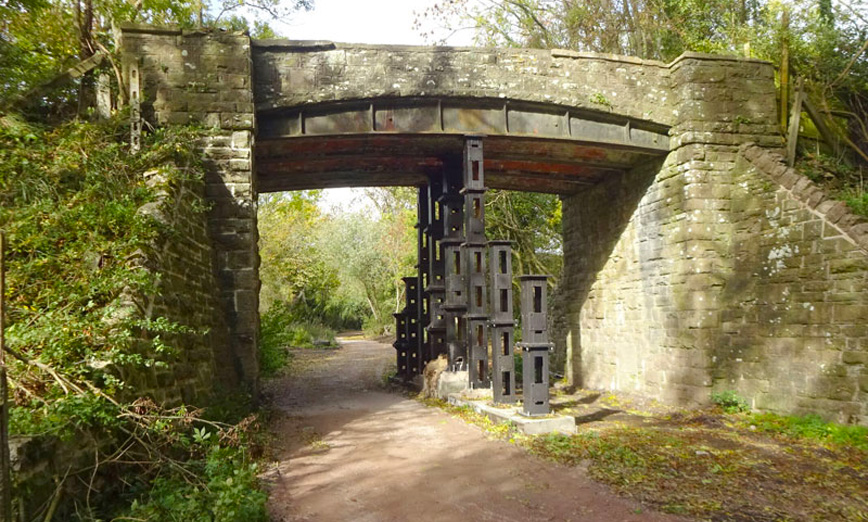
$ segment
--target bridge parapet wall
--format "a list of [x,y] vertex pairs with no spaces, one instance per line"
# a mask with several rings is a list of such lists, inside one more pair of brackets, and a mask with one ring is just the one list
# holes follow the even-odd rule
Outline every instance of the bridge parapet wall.
[[298,42],[286,40],[253,40],[253,58],[256,72],[255,99],[257,111],[299,107],[329,102],[376,98],[451,97],[475,99],[506,99],[557,105],[621,115],[668,125],[676,120],[667,65],[662,63],[612,55],[555,50],[377,46],[326,42]]

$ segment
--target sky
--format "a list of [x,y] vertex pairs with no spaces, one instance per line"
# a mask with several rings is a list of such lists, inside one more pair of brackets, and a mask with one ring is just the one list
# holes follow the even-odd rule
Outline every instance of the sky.
[[[416,11],[420,12],[435,3],[436,0],[314,0],[314,10],[307,12],[301,12],[294,14],[290,23],[273,23],[281,35],[297,40],[330,40],[338,42],[352,43],[408,45],[425,45],[426,43],[413,26]],[[447,44],[459,46],[471,44],[471,35],[467,32],[460,32],[448,38]]]
[[[270,22],[281,36],[296,40],[328,40],[346,43],[387,44],[396,45],[429,45],[413,27],[416,11],[421,12],[436,0],[314,0],[313,11],[296,13],[289,23]],[[323,207],[354,208],[365,205],[364,199],[356,189],[343,188],[324,191]],[[447,45],[462,46],[471,45],[471,33],[459,32],[446,39]],[[447,32],[443,30],[436,36],[441,37]]]

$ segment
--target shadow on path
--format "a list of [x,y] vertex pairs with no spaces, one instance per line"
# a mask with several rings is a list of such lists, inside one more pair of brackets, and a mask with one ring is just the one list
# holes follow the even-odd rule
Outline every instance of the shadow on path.
[[657,521],[682,519],[656,513],[646,513],[641,505],[615,496],[606,488],[590,480],[583,469],[559,466],[528,455],[505,441],[489,440],[484,432],[440,411],[382,389],[382,374],[395,363],[393,347],[369,341],[343,342],[340,350],[295,352],[292,372],[267,384],[267,389],[278,412],[271,428],[276,437],[275,464],[264,476],[270,490],[270,510],[274,521],[408,521]]

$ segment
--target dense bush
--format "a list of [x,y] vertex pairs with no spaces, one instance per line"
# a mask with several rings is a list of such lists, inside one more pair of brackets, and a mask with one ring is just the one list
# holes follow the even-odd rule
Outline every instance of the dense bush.
[[[139,267],[151,248],[175,234],[170,227],[138,211],[144,204],[155,200],[157,194],[145,184],[143,173],[157,169],[170,184],[198,182],[202,174],[192,148],[199,131],[181,128],[157,131],[148,136],[140,155],[129,154],[129,134],[122,117],[101,123],[72,122],[55,128],[38,128],[10,116],[0,118],[0,226],[7,232],[7,331],[12,433],[29,437],[47,435],[69,440],[99,440],[98,473],[118,480],[102,480],[106,486],[83,499],[66,497],[54,514],[56,519],[107,519],[129,510],[136,517],[154,520],[265,520],[264,495],[259,489],[244,437],[252,419],[238,427],[207,419],[183,407],[168,411],[140,399],[128,404],[129,388],[117,368],[132,369],[171,364],[176,351],[165,339],[186,329],[164,318],[144,316],[133,304],[132,296],[148,295],[156,289],[156,276]],[[90,462],[87,469],[69,469],[67,480],[87,484],[96,476]],[[45,507],[29,516],[46,517]]]
[[160,340],[160,334],[182,329],[167,320],[129,313],[128,296],[149,294],[155,288],[155,276],[139,268],[140,260],[158,237],[171,232],[154,219],[138,213],[138,208],[156,196],[145,184],[142,173],[157,168],[174,183],[200,177],[190,146],[190,130],[154,133],[142,154],[130,156],[126,129],[120,118],[99,124],[75,122],[53,129],[36,129],[6,116],[0,126],[0,203],[0,226],[7,232],[7,345],[14,357],[10,362],[14,419],[29,418],[29,423],[13,422],[13,431],[38,426],[44,431],[78,427],[79,420],[94,418],[88,412],[106,396],[114,396],[126,385],[112,368],[164,364],[174,350]]
[[267,311],[261,315],[260,336],[260,370],[263,376],[267,377],[276,375],[289,362],[289,354],[286,348],[312,348],[316,345],[323,344],[329,346],[336,346],[335,330],[316,321],[310,320],[300,320],[284,302],[277,302]]
[[746,412],[750,410],[750,407],[747,401],[733,390],[727,390],[720,392],[715,392],[711,394],[711,402],[720,407],[725,413],[735,413]]

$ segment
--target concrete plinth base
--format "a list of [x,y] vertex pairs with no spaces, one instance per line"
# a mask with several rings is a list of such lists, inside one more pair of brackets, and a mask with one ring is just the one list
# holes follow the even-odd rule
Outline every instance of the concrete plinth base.
[[468,386],[468,371],[461,371],[455,372],[445,371],[440,374],[437,386],[437,397],[445,401],[450,395],[463,392]]
[[528,417],[521,414],[518,407],[510,406],[496,407],[481,401],[468,400],[459,394],[451,394],[448,398],[449,403],[456,406],[469,406],[476,412],[487,417],[496,423],[508,423],[514,426],[519,432],[529,435],[536,435],[556,432],[566,434],[572,434],[576,433],[575,417],[550,415],[541,417]]

